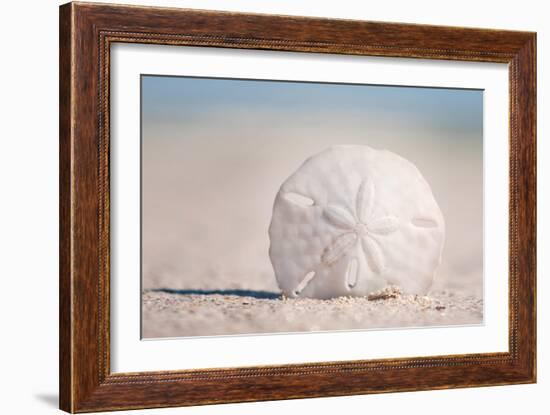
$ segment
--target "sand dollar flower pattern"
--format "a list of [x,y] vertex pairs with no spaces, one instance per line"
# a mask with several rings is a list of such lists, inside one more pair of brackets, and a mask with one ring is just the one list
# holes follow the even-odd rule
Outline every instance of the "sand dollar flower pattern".
[[328,266],[337,261],[359,242],[369,268],[376,274],[382,274],[386,267],[384,255],[382,248],[383,237],[396,231],[398,227],[398,221],[397,217],[390,215],[377,217],[373,215],[373,207],[376,195],[376,189],[374,183],[367,178],[362,181],[357,192],[355,203],[355,209],[336,205],[327,205],[323,212],[324,217],[334,226],[342,230],[341,234],[334,238],[333,242],[325,248],[321,256],[321,261]]

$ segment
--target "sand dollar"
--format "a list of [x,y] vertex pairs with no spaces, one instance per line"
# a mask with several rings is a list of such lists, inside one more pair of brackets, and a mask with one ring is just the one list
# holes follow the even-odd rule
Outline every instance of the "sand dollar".
[[275,199],[272,219],[269,230],[270,244],[269,254],[279,286],[285,295],[292,297],[330,298],[340,296],[364,296],[390,285],[398,286],[406,293],[425,294],[431,285],[441,258],[445,234],[444,218],[428,184],[419,171],[411,162],[391,152],[358,145],[340,145],[332,147],[307,159],[282,185]]

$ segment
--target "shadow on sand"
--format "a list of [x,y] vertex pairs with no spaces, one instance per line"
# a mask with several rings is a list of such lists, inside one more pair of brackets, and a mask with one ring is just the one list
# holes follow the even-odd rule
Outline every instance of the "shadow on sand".
[[180,289],[161,288],[149,290],[155,292],[162,292],[171,294],[186,295],[228,295],[244,297],[252,297],[258,299],[277,299],[281,297],[281,294],[276,292],[253,290],[232,289],[222,290],[214,290],[192,289]]

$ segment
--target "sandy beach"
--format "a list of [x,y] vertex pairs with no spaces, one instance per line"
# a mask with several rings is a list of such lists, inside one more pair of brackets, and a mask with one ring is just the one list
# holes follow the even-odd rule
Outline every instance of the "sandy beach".
[[[221,173],[205,168],[216,161],[208,159],[196,159],[191,156],[205,151],[204,145],[194,140],[187,143],[188,152],[175,140],[164,139],[157,141],[155,150],[145,155],[143,221],[142,334],[143,338],[328,330],[370,329],[382,327],[407,327],[482,324],[483,277],[481,250],[482,237],[479,201],[472,197],[477,188],[470,186],[476,176],[462,174],[460,181],[455,180],[454,187],[445,186],[443,178],[431,173],[431,182],[447,221],[447,234],[442,261],[427,300],[398,299],[372,302],[364,298],[345,298],[329,300],[287,299],[282,301],[268,254],[269,242],[267,231],[270,221],[273,199],[282,178],[307,155],[315,151],[315,147],[300,149],[300,155],[273,156],[278,153],[273,147],[259,151],[255,157],[236,159],[237,155],[227,151],[225,163],[231,163],[231,173],[218,182]],[[455,175],[463,159],[457,156],[454,162],[447,163],[448,176]],[[470,197],[470,206],[465,209],[459,197]],[[186,170],[178,170],[179,164],[185,164]],[[187,169],[196,173],[191,176],[186,174]]]
[[231,290],[225,291],[202,291],[170,290],[148,290],[143,293],[143,337],[148,338],[183,336],[203,336],[241,334],[319,331],[332,330],[348,330],[407,327],[445,326],[451,323],[457,325],[480,324],[484,310],[482,300],[473,296],[459,295],[443,291],[424,296],[406,295],[388,299],[370,300],[365,297],[341,297],[328,300],[283,298],[277,293],[261,291]]

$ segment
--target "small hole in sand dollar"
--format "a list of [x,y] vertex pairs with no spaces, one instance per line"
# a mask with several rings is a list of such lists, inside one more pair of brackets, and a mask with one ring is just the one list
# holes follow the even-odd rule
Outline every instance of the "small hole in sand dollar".
[[437,227],[437,223],[434,219],[420,217],[416,217],[411,220],[412,224],[417,227],[428,228],[433,228]]
[[315,271],[309,271],[304,277],[298,285],[294,291],[294,295],[298,296],[309,283],[314,277],[315,275]]
[[357,258],[353,258],[349,261],[348,266],[346,272],[346,284],[348,289],[353,289],[357,283],[358,279],[358,268],[359,270],[358,262]]
[[314,200],[306,196],[293,192],[288,192],[284,194],[284,198],[289,201],[299,206],[304,207],[309,207],[314,205]]

